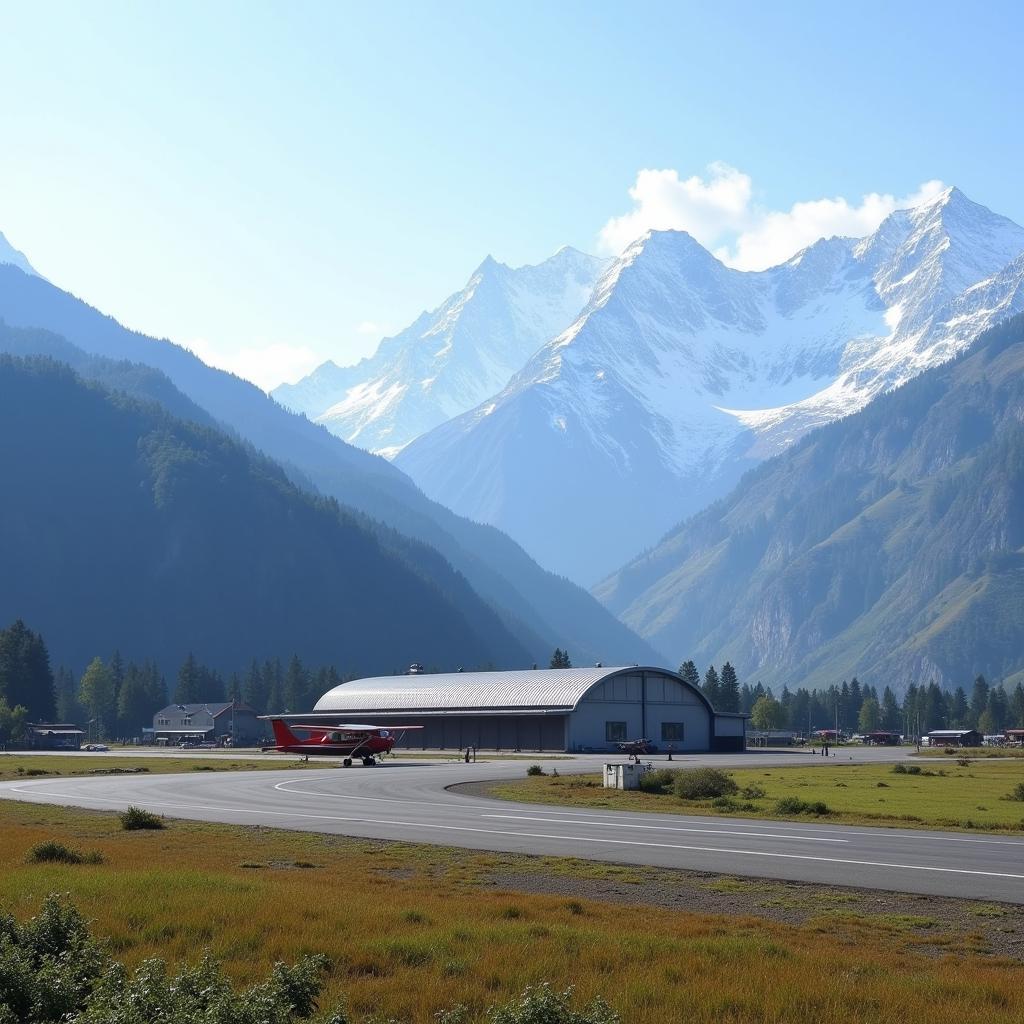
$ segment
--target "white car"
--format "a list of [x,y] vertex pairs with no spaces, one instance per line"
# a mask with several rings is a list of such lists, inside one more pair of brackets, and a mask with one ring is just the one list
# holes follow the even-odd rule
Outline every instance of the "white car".
[[109,749],[107,745],[100,743],[88,743],[83,746],[82,749],[89,752],[107,752]]

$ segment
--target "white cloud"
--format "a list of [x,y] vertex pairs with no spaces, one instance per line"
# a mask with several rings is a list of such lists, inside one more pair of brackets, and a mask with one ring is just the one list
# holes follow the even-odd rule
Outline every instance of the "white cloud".
[[607,251],[617,253],[648,230],[673,228],[687,231],[705,246],[713,245],[724,233],[736,231],[748,221],[753,185],[749,176],[723,163],[709,165],[707,181],[695,175],[681,181],[676,170],[660,170],[646,169],[638,172],[636,183],[629,190],[635,208],[625,215],[609,220],[599,234],[602,247]]
[[617,252],[648,230],[678,229],[687,231],[726,264],[741,270],[757,270],[780,264],[817,240],[835,235],[860,237],[873,232],[891,212],[929,200],[944,188],[942,181],[926,181],[911,195],[899,198],[889,194],[872,193],[862,196],[858,204],[841,197],[795,202],[789,210],[772,210],[754,203],[751,177],[721,162],[708,166],[706,179],[695,175],[682,181],[675,170],[641,170],[629,193],[635,206],[631,212],[607,221],[599,236],[604,251]]
[[219,349],[204,338],[193,338],[183,345],[209,365],[230,372],[250,381],[263,390],[268,392],[282,383],[294,383],[324,361],[324,357],[308,346],[273,343],[245,347],[228,351]]
[[372,336],[378,338],[382,336],[385,331],[383,325],[373,321],[362,321],[356,325],[355,330],[357,334]]

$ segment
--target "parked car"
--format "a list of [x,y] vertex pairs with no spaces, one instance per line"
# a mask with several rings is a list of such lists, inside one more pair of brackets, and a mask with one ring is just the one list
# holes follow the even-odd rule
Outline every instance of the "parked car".
[[85,751],[92,752],[107,752],[109,749],[107,745],[100,743],[87,743],[81,748]]

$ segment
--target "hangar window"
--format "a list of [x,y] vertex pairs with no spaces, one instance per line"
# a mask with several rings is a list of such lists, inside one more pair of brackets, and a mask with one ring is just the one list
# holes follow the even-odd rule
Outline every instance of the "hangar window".
[[606,742],[624,742],[627,738],[627,723],[620,721],[606,721]]
[[661,725],[661,741],[684,741],[684,723],[680,722],[663,722]]

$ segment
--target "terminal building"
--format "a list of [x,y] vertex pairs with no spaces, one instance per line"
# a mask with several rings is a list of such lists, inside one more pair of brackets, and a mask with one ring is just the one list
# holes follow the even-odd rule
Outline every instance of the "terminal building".
[[425,674],[421,673],[353,680],[331,689],[317,702],[314,717],[346,723],[423,727],[404,734],[397,746],[415,749],[465,749],[585,752],[615,751],[619,743],[645,738],[659,749],[679,752],[740,751],[744,749],[747,715],[715,711],[702,692],[668,669],[645,667],[598,667],[589,668]]

